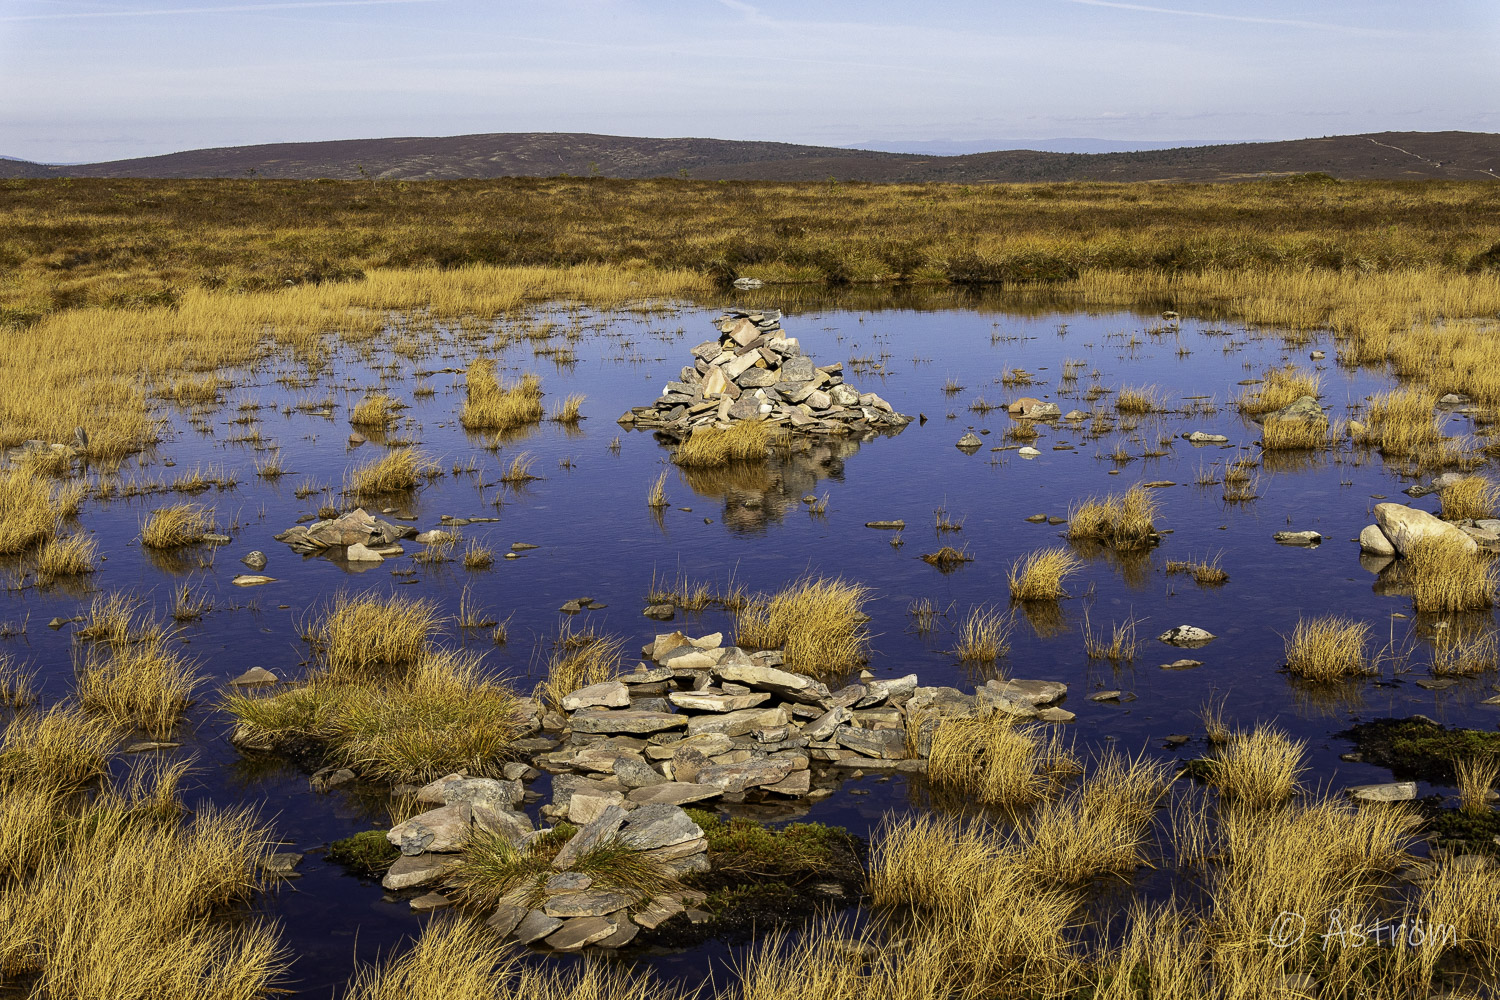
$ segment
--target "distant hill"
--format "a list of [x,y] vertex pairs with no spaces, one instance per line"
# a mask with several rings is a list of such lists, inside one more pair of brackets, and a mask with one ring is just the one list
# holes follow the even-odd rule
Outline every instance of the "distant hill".
[[927,182],[1224,181],[1320,171],[1341,179],[1500,179],[1500,134],[1451,131],[1362,134],[1276,142],[1241,143],[1135,151],[1082,153],[1012,150],[944,156],[775,143],[691,138],[660,139],[561,133],[514,133],[349,140],[213,148],[102,163],[53,166],[0,158],[0,177],[312,178],[410,180],[572,175],[623,178],[685,177],[712,180]]

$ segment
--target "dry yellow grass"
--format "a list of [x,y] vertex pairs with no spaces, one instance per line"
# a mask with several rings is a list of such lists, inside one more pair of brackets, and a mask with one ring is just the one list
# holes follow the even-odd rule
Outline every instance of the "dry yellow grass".
[[75,633],[78,638],[119,647],[136,642],[154,641],[164,638],[166,633],[162,626],[154,621],[150,610],[143,599],[123,592],[110,592],[97,595],[92,602],[84,624]]
[[1210,559],[1186,560],[1170,560],[1166,563],[1165,571],[1168,575],[1181,574],[1190,575],[1198,586],[1215,586],[1225,584],[1230,576],[1220,565],[1222,553]]
[[1065,779],[1079,772],[1079,763],[1058,729],[1051,726],[1019,723],[1009,715],[997,712],[983,718],[945,718],[933,732],[927,777],[935,787],[988,805],[1023,806],[1053,794]]
[[1367,650],[1370,634],[1370,623],[1330,615],[1299,620],[1292,634],[1284,638],[1287,670],[1311,681],[1330,682],[1353,676],[1361,676],[1372,672]]
[[0,708],[19,709],[29,708],[35,704],[38,698],[35,671],[28,669],[9,654],[0,652]]
[[768,455],[772,436],[766,424],[758,419],[736,421],[727,429],[710,426],[696,427],[674,452],[671,459],[678,465],[688,467],[707,467],[725,465],[738,461],[749,462],[763,461]]
[[52,538],[43,543],[36,556],[36,570],[39,582],[45,585],[58,579],[92,573],[95,569],[95,561],[98,554],[98,543],[88,535],[76,534],[63,539]]
[[585,396],[581,394],[569,394],[554,410],[550,418],[558,423],[571,424],[577,423],[581,418],[581,407],[585,400]]
[[657,478],[648,494],[647,505],[651,508],[658,511],[669,506],[670,502],[666,494],[665,486],[668,473],[664,470]]
[[1109,633],[1095,633],[1090,626],[1086,611],[1082,630],[1084,638],[1085,653],[1091,659],[1107,659],[1118,664],[1133,661],[1138,650],[1137,623],[1133,615],[1122,622],[1112,624]]
[[408,492],[416,488],[427,471],[434,467],[414,450],[410,448],[401,448],[390,451],[382,457],[352,470],[345,477],[344,492],[357,498],[375,498]]
[[1065,580],[1083,566],[1082,561],[1066,549],[1058,547],[1035,552],[1015,562],[1009,571],[1008,580],[1010,594],[1012,601],[1057,601],[1067,596],[1063,586]]
[[1490,557],[1472,554],[1461,539],[1447,533],[1418,540],[1408,550],[1401,569],[1410,586],[1414,606],[1418,612],[1455,612],[1486,609],[1493,606],[1496,588],[1496,565]]
[[1472,756],[1455,761],[1455,766],[1462,810],[1469,815],[1487,815],[1493,811],[1489,798],[1500,776],[1500,755],[1491,753],[1483,756]]
[[1302,419],[1298,418],[1278,419],[1266,419],[1262,427],[1262,448],[1267,451],[1301,451],[1322,449],[1331,446],[1342,434],[1342,425],[1332,425],[1325,419]]
[[120,735],[117,726],[107,719],[95,718],[73,707],[55,706],[45,712],[25,712],[13,716],[0,734],[0,781],[53,790],[59,794],[71,793],[92,785],[108,771],[109,761]]
[[1495,670],[1500,662],[1500,639],[1493,628],[1478,628],[1466,629],[1454,624],[1438,631],[1434,638],[1431,671],[1436,676],[1471,676]]
[[365,396],[352,410],[349,417],[351,425],[358,427],[367,427],[384,428],[394,420],[399,405],[398,401],[387,393],[382,392]]
[[356,681],[397,672],[416,663],[427,650],[430,637],[439,620],[436,606],[430,601],[393,595],[383,598],[374,594],[352,595],[341,591],[332,600],[310,632],[327,676],[336,681]]
[[1466,476],[1440,490],[1440,516],[1448,520],[1481,519],[1495,517],[1500,507],[1500,486],[1481,476]]
[[532,695],[558,711],[564,697],[580,688],[605,681],[618,674],[624,641],[615,637],[603,637],[590,632],[574,632],[567,623],[554,642],[547,666],[547,675],[535,688]]
[[[1014,623],[1013,616],[993,608],[975,607],[966,617],[959,630],[957,642],[953,652],[963,662],[987,664],[993,663],[1010,651],[1010,638]],[[929,603],[928,618],[934,616]]]
[[471,540],[462,555],[462,565],[469,570],[481,570],[490,568],[494,564],[495,558],[494,550],[476,540]]
[[1103,499],[1091,498],[1071,508],[1069,512],[1068,537],[1073,540],[1102,542],[1118,549],[1136,549],[1151,545],[1158,510],[1156,502],[1150,491],[1141,486],[1135,486],[1123,494],[1107,496]]
[[864,605],[870,593],[867,587],[838,578],[810,577],[795,582],[769,598],[752,599],[737,615],[737,644],[750,649],[783,649],[786,669],[806,674],[831,682],[838,680],[867,659],[869,637]]
[[20,553],[54,536],[61,513],[58,502],[58,489],[36,473],[23,467],[15,467],[0,473],[0,556]]
[[168,737],[191,703],[194,690],[203,682],[197,668],[162,639],[115,648],[103,646],[90,649],[78,672],[78,695],[80,704],[86,709],[106,716],[119,724],[136,727],[157,738]]
[[1272,726],[1261,726],[1249,732],[1238,732],[1208,760],[1207,775],[1208,782],[1218,788],[1223,799],[1249,807],[1268,807],[1283,804],[1300,788],[1300,776],[1305,772],[1304,759],[1306,745]]
[[1322,390],[1322,376],[1318,373],[1301,370],[1291,364],[1281,368],[1272,368],[1263,373],[1260,385],[1251,387],[1235,402],[1239,410],[1248,415],[1258,416],[1282,409],[1304,396],[1320,397]]
[[183,547],[201,542],[207,534],[216,532],[215,513],[213,509],[194,504],[174,504],[153,511],[142,525],[140,536],[142,545],[154,549],[166,549]]
[[1158,391],[1154,386],[1138,387],[1121,387],[1115,398],[1115,406],[1117,411],[1124,414],[1145,414],[1154,412],[1162,408]]
[[496,375],[496,363],[491,359],[479,358],[470,362],[466,375],[467,396],[460,414],[460,422],[468,430],[507,431],[538,422],[543,418],[542,393],[538,376],[527,374],[514,384],[503,384]]

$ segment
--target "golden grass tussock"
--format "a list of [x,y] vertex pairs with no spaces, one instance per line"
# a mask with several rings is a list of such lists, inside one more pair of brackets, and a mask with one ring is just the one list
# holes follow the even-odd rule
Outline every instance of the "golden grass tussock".
[[63,516],[59,501],[60,488],[50,483],[43,477],[23,467],[13,467],[0,472],[0,556],[20,553],[54,536],[59,518]]
[[1106,659],[1116,663],[1130,662],[1134,660],[1139,646],[1136,619],[1131,615],[1122,622],[1113,623],[1108,632],[1096,632],[1091,628],[1086,612],[1082,630],[1086,655],[1091,659]]
[[358,498],[377,498],[414,490],[433,465],[411,448],[398,448],[377,459],[349,471],[345,476],[344,493]]
[[1236,402],[1238,409],[1246,415],[1257,416],[1283,409],[1304,396],[1319,397],[1322,393],[1322,376],[1318,373],[1299,369],[1291,364],[1281,368],[1270,369],[1263,373],[1260,385],[1250,387]]
[[861,584],[830,577],[807,577],[792,583],[774,595],[752,599],[737,615],[737,645],[752,649],[783,649],[784,668],[831,682],[839,680],[868,659],[869,635],[864,605],[871,592]]
[[1223,799],[1248,807],[1270,807],[1285,803],[1299,790],[1301,777],[1306,772],[1305,761],[1306,744],[1269,725],[1262,725],[1248,732],[1238,732],[1206,759],[1205,776],[1210,784],[1218,788]]
[[1217,586],[1228,582],[1229,574],[1221,567],[1222,553],[1210,559],[1182,560],[1169,560],[1164,567],[1167,575],[1183,574],[1191,576],[1195,583],[1200,586]]
[[1441,517],[1450,521],[1493,518],[1500,509],[1500,486],[1481,476],[1465,476],[1444,487],[1439,492]]
[[109,592],[96,595],[91,604],[84,623],[75,633],[78,638],[120,647],[137,642],[158,641],[166,636],[165,628],[154,620],[150,609],[142,598],[123,592]]
[[574,632],[570,625],[565,625],[554,642],[548,660],[546,677],[535,687],[534,696],[555,710],[559,710],[564,697],[581,688],[607,680],[619,673],[624,644],[620,638],[600,636],[590,632]]
[[466,570],[483,570],[492,567],[495,561],[495,554],[493,549],[476,540],[471,539],[462,556],[461,562]]
[[767,459],[773,438],[767,424],[758,419],[735,421],[727,430],[712,426],[695,427],[688,438],[679,445],[672,455],[673,462],[683,467],[708,467],[726,465],[735,462],[758,462]]
[[668,473],[664,470],[657,478],[648,492],[647,505],[654,510],[660,510],[669,506],[670,502],[666,494],[665,486]]
[[200,505],[183,503],[159,508],[151,513],[142,525],[140,535],[142,545],[154,549],[170,549],[200,543],[206,535],[216,532],[215,510]]
[[1118,413],[1140,415],[1155,412],[1162,408],[1159,392],[1154,386],[1138,387],[1121,387],[1115,398],[1115,407]]
[[413,945],[386,958],[379,964],[360,967],[342,995],[348,1000],[600,1000],[691,1000],[682,988],[660,982],[649,973],[629,971],[609,962],[589,962],[567,965],[529,962],[521,949],[500,947],[491,932],[477,921],[441,917],[426,925]]
[[39,581],[44,585],[61,578],[73,577],[94,572],[98,549],[96,540],[84,534],[75,534],[64,539],[52,538],[43,543],[36,553],[36,570]]
[[1283,638],[1287,670],[1305,679],[1320,682],[1331,682],[1354,676],[1362,676],[1372,672],[1368,649],[1371,628],[1368,622],[1361,622],[1335,615],[1328,615],[1307,619],[1301,617],[1291,635]]
[[1500,779],[1500,754],[1489,753],[1482,756],[1470,756],[1454,761],[1462,811],[1470,815],[1480,816],[1489,814],[1493,810],[1489,799],[1496,784]]
[[1410,546],[1400,568],[1409,587],[1415,609],[1424,613],[1456,612],[1487,609],[1493,606],[1497,582],[1497,569],[1492,557],[1474,554],[1462,538],[1446,533],[1419,539]]
[[54,790],[60,794],[74,792],[93,784],[108,772],[109,762],[121,733],[112,721],[92,716],[74,707],[55,706],[45,712],[25,712],[13,716],[0,733],[0,781]]
[[1063,586],[1066,579],[1083,567],[1082,560],[1065,548],[1055,547],[1035,552],[1015,561],[1007,575],[1010,594],[1012,601],[1057,601],[1067,596]]
[[1091,498],[1072,507],[1069,512],[1068,538],[1077,541],[1097,541],[1119,549],[1138,549],[1150,545],[1154,537],[1158,506],[1150,491],[1141,486],[1135,486],[1123,494],[1109,495],[1102,499]]
[[1047,725],[1019,723],[1009,714],[999,712],[980,718],[951,718],[942,720],[933,732],[927,777],[934,787],[981,803],[1008,806],[1024,806],[1054,794],[1065,780],[1080,771],[1078,761],[1059,730]]
[[[959,629],[956,646],[952,652],[965,663],[991,664],[1010,651],[1010,640],[1014,625],[1014,615],[993,608],[976,607],[967,615]],[[928,604],[926,616],[929,620],[936,614]]]
[[1438,631],[1434,637],[1431,671],[1435,676],[1472,676],[1495,670],[1500,663],[1500,638],[1494,628],[1465,628],[1452,625]]
[[29,708],[37,703],[38,697],[36,671],[19,662],[10,654],[0,652],[0,708],[19,709]]
[[384,428],[394,420],[401,403],[387,393],[382,392],[368,395],[361,399],[350,412],[350,424],[356,427],[365,427]]
[[430,637],[440,621],[436,605],[429,600],[409,598],[396,594],[385,597],[370,593],[358,594],[340,592],[333,597],[312,628],[311,635],[327,676],[336,681],[355,681],[389,675],[416,664],[427,650]]
[[132,726],[160,739],[168,736],[192,702],[194,690],[202,683],[198,668],[162,639],[119,647],[99,646],[86,651],[84,661],[78,669],[78,699],[84,709],[99,713],[124,726]]
[[[546,897],[545,883],[557,873],[551,862],[575,831],[570,825],[542,835],[517,848],[504,833],[477,834],[468,845],[461,863],[444,874],[444,883],[457,890],[460,902],[477,910],[489,910],[506,897],[525,899],[530,906],[540,906]],[[568,869],[591,877],[591,888],[620,892],[643,902],[682,886],[661,861],[628,846],[617,838],[609,838],[580,853]]]
[[477,358],[470,362],[466,375],[466,398],[460,413],[460,423],[468,430],[507,431],[541,421],[544,416],[540,378],[528,373],[515,383],[502,383],[496,373],[496,361],[486,358]]
[[320,675],[292,689],[268,694],[232,693],[225,698],[224,707],[237,721],[234,741],[245,748],[264,749],[312,744],[321,748],[331,762],[351,768],[369,780],[423,782],[464,769],[475,775],[495,775],[512,756],[512,743],[525,728],[519,701],[508,688],[485,678],[479,657],[441,651],[427,653],[401,676],[348,683]]
[[1364,429],[1355,434],[1356,442],[1378,448],[1390,457],[1411,458],[1421,453],[1440,454],[1445,438],[1435,418],[1438,393],[1420,386],[1405,386],[1374,395],[1367,404],[1363,421]]
[[1265,451],[1307,451],[1328,448],[1342,435],[1342,425],[1331,425],[1327,419],[1282,418],[1278,419],[1267,419],[1263,425],[1261,443]]
[[570,394],[559,404],[555,407],[551,417],[553,421],[566,424],[574,424],[582,420],[581,407],[586,397],[582,394]]

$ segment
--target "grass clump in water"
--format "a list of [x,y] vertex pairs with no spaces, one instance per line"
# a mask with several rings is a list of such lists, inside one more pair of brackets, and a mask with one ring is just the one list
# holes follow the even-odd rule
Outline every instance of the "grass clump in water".
[[548,661],[546,678],[536,686],[533,695],[555,710],[559,710],[564,697],[581,688],[608,680],[619,672],[623,641],[617,638],[600,636],[592,632],[575,632],[566,624],[555,641]]
[[869,636],[864,606],[870,592],[865,586],[838,578],[810,577],[795,582],[773,596],[750,601],[737,615],[737,644],[748,649],[783,649],[784,668],[828,681],[836,681],[867,660]]
[[98,546],[94,539],[80,534],[63,539],[52,538],[43,543],[36,556],[36,570],[39,582],[45,585],[57,579],[82,575],[94,572]]
[[1368,675],[1372,671],[1367,652],[1370,633],[1370,624],[1332,615],[1307,619],[1300,618],[1292,634],[1284,639],[1287,670],[1305,679],[1320,682],[1331,682],[1354,676]]
[[993,663],[1010,651],[1010,638],[1014,623],[1013,616],[991,608],[978,607],[971,611],[960,628],[957,644],[952,652],[963,662],[986,664]]
[[1152,544],[1155,536],[1155,520],[1158,513],[1157,504],[1150,491],[1141,486],[1135,486],[1122,495],[1110,495],[1101,500],[1092,498],[1072,508],[1069,513],[1068,539],[1076,541],[1097,541],[1117,549],[1129,550],[1143,548]]
[[0,556],[17,554],[54,536],[59,518],[64,515],[59,503],[59,489],[25,467],[17,466],[0,473]]
[[1249,807],[1267,807],[1280,805],[1290,799],[1300,788],[1300,777],[1305,772],[1304,759],[1306,744],[1271,726],[1261,726],[1249,732],[1237,732],[1215,755],[1206,759],[1205,776],[1208,782],[1218,788],[1224,798]]
[[1082,561],[1066,549],[1055,547],[1036,552],[1016,561],[1009,570],[1008,579],[1011,600],[1026,602],[1059,600],[1067,596],[1063,586],[1064,581],[1083,566]]
[[1435,635],[1431,673],[1437,676],[1472,676],[1495,670],[1500,659],[1500,643],[1495,630],[1490,628],[1467,629],[1451,626],[1441,630]]
[[466,373],[466,398],[460,414],[460,423],[468,430],[505,431],[540,422],[544,416],[540,380],[536,375],[527,374],[514,384],[501,383],[496,374],[496,361],[480,357],[471,362]]
[[1012,716],[997,712],[983,718],[945,718],[933,731],[927,778],[938,790],[957,794],[988,805],[1024,806],[1054,794],[1065,779],[1079,772],[1078,761],[1057,730],[1047,726],[1017,723]]
[[1211,560],[1206,559],[1192,560],[1171,560],[1166,563],[1165,571],[1168,575],[1183,574],[1190,575],[1198,586],[1217,586],[1228,582],[1229,574],[1219,565],[1223,555],[1217,555]]
[[205,536],[215,532],[216,528],[214,509],[194,504],[176,504],[154,510],[143,525],[141,531],[141,541],[144,546],[155,549],[166,549],[183,547],[201,542]]
[[344,492],[358,498],[375,498],[409,492],[415,489],[423,478],[436,467],[423,459],[412,448],[400,448],[389,452],[385,456],[352,470],[346,478]]
[[1440,517],[1450,521],[1493,518],[1500,509],[1500,486],[1480,476],[1464,476],[1440,490]]
[[1321,396],[1322,380],[1321,374],[1301,370],[1291,365],[1281,368],[1268,370],[1263,374],[1262,383],[1247,390],[1236,403],[1240,412],[1250,416],[1257,416],[1283,409],[1305,396],[1317,397]]
[[672,455],[673,462],[684,467],[707,467],[727,465],[734,462],[761,462],[768,457],[772,436],[766,424],[758,419],[735,421],[727,430],[712,426],[696,427],[685,441],[679,445]]
[[120,647],[100,647],[89,650],[77,677],[79,702],[85,709],[105,715],[117,723],[136,727],[157,738],[168,736],[192,702],[194,690],[203,682],[196,666],[186,660],[162,638]]
[[353,426],[371,428],[386,428],[393,420],[401,404],[389,394],[383,392],[365,396],[353,409],[350,414],[350,422]]
[[1496,588],[1496,568],[1492,559],[1474,553],[1465,539],[1446,533],[1419,539],[1410,546],[1401,564],[1402,573],[1408,580],[1415,609],[1423,613],[1456,612],[1487,609],[1493,606]]
[[436,605],[429,601],[394,595],[385,598],[372,594],[353,595],[339,592],[312,630],[312,636],[328,676],[337,680],[354,680],[386,674],[415,664],[427,650],[429,639],[439,620]]

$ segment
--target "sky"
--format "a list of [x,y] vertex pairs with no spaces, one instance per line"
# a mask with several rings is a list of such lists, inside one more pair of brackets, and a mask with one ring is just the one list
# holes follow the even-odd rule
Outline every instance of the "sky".
[[107,160],[212,146],[346,138],[528,131],[773,140],[833,145],[1087,137],[1132,141],[1269,140],[1373,131],[1500,130],[1500,0],[1159,0],[1002,0],[958,2],[723,0],[242,0],[0,0],[0,153],[51,163]]

